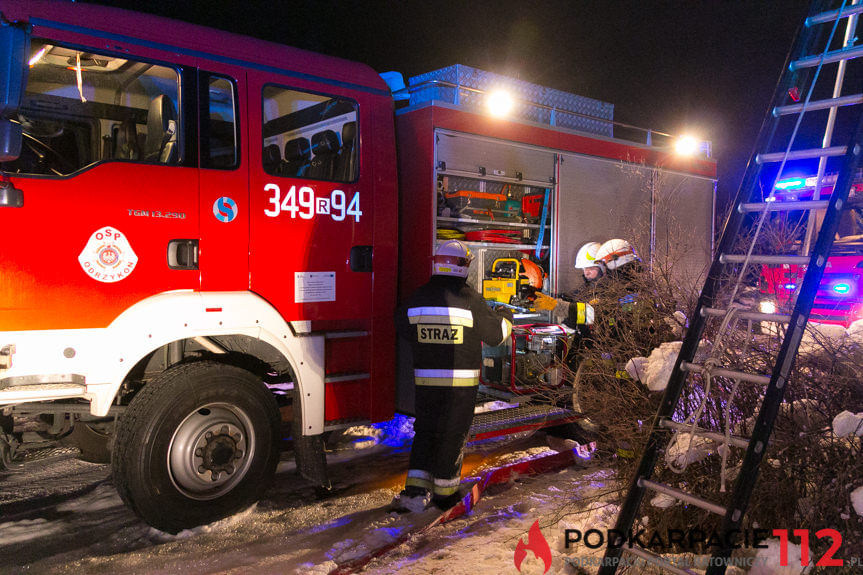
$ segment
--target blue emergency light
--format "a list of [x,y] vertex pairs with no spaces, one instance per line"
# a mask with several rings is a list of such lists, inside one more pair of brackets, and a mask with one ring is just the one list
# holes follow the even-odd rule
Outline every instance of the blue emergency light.
[[783,286],[786,290],[793,290],[797,288],[796,284],[792,283],[788,283]]
[[806,186],[806,178],[790,178],[792,179],[781,180],[776,183],[775,189],[780,190],[785,190],[805,188]]
[[846,283],[838,283],[833,285],[832,289],[837,293],[842,294],[846,294],[850,292],[851,288],[850,284]]

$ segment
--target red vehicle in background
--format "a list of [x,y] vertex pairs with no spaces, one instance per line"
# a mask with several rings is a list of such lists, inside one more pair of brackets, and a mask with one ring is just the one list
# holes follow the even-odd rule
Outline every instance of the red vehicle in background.
[[[856,321],[863,319],[863,208],[858,207],[846,211],[815,298],[809,321],[816,323],[840,325],[847,328]],[[806,271],[806,265],[782,264],[778,265],[764,265],[761,271],[759,284],[760,298],[759,309],[765,313],[783,313],[791,308]],[[786,179],[777,182],[775,195],[775,202],[812,201],[815,188],[816,177]],[[823,178],[819,198],[824,200],[831,194],[836,177],[834,173]],[[858,174],[848,202],[860,201],[863,190],[863,178]],[[791,225],[798,225],[805,230],[806,221],[791,222]]]

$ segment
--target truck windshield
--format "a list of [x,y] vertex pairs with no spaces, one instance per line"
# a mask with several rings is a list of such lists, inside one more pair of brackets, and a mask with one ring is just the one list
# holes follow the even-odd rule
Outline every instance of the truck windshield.
[[24,97],[15,119],[21,123],[24,136],[20,158],[2,165],[4,171],[11,173],[64,176],[101,161],[120,160],[173,164],[179,162],[181,137],[178,116],[179,73],[173,68],[65,47],[34,38],[31,43],[30,68]]

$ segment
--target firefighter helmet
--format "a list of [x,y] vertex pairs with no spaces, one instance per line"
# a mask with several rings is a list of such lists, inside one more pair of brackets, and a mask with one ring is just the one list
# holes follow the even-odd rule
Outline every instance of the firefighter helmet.
[[469,267],[472,260],[473,256],[468,247],[463,243],[457,240],[448,240],[438,247],[433,258],[433,274],[438,275],[446,275],[465,278],[468,274]]
[[580,269],[597,266],[601,266],[602,262],[598,261],[596,256],[601,244],[598,242],[593,241],[585,244],[579,249],[576,255],[574,266],[575,268]]
[[610,270],[618,269],[622,266],[634,261],[640,261],[634,249],[628,241],[621,239],[611,239],[601,245],[596,254],[596,260],[601,262]]
[[521,279],[526,279],[529,285],[536,290],[541,290],[544,283],[544,271],[539,265],[525,258],[521,260],[523,271],[520,275]]

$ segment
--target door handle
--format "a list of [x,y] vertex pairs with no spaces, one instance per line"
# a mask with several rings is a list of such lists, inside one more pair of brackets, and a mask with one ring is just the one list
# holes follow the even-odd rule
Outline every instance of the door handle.
[[168,268],[176,270],[198,270],[198,247],[199,241],[196,239],[175,239],[168,242],[167,256]]
[[350,251],[349,262],[350,270],[356,272],[372,272],[373,262],[373,246],[361,245],[363,246],[353,246]]
[[23,207],[23,191],[14,187],[11,181],[0,182],[0,207],[7,207],[18,208]]

